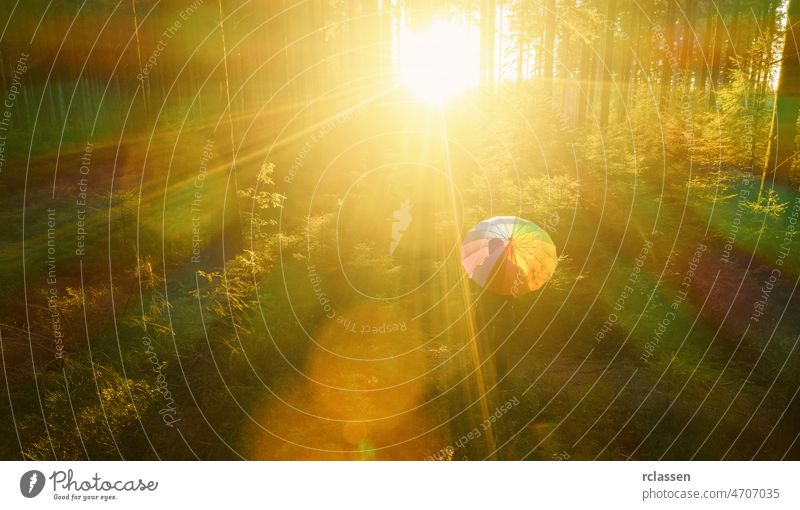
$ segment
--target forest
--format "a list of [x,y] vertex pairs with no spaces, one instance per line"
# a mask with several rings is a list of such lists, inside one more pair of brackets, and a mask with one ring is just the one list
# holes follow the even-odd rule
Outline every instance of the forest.
[[[61,0],[0,3],[0,332],[0,460],[800,460],[800,296],[798,113],[800,109],[800,0]],[[469,245],[486,225],[513,224],[501,250],[534,235],[542,260],[499,280],[497,268],[468,261]]]

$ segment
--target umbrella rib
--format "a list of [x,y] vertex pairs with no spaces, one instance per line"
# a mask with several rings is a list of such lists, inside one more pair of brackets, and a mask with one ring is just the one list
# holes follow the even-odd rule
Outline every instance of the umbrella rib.
[[[525,277],[530,286],[539,284],[529,282],[532,278],[536,283],[554,268],[555,247],[547,231],[535,224],[514,216],[498,216],[479,223],[467,235],[470,240],[465,240],[463,249],[471,249],[470,257],[462,257],[462,263],[468,260],[474,272],[468,276],[482,286],[502,294],[507,292],[509,286],[517,279],[519,274]],[[498,245],[494,239],[502,240],[502,245],[490,250],[489,247]],[[482,261],[476,264],[476,254]]]

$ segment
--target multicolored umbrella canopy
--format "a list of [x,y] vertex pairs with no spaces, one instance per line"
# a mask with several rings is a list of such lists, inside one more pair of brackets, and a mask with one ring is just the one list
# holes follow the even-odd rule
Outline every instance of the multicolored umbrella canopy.
[[557,260],[555,245],[547,232],[534,223],[514,216],[498,216],[481,222],[468,232],[462,245],[462,263],[469,277],[484,288],[501,295],[517,296],[537,290],[547,282],[555,271]]

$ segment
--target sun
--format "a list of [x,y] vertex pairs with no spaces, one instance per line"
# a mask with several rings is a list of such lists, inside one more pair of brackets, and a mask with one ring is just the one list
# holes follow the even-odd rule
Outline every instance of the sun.
[[479,84],[480,74],[479,59],[480,51],[479,34],[451,23],[439,22],[423,32],[404,31],[401,36],[399,51],[401,83],[420,99],[431,104],[442,104],[448,100]]

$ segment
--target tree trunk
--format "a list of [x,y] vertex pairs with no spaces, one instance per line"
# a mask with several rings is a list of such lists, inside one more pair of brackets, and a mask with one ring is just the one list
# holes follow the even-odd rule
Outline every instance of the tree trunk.
[[223,55],[223,63],[225,82],[225,89],[227,120],[229,128],[231,155],[229,179],[226,188],[226,199],[222,209],[221,253],[224,259],[223,263],[239,254],[243,250],[242,228],[239,207],[236,160],[236,148],[232,113],[231,108],[230,81],[227,55],[228,51],[225,37],[224,22],[225,17],[223,9],[222,0],[218,0],[219,12],[219,25]]
[[661,85],[659,105],[661,111],[664,112],[668,108],[673,69],[673,65],[675,61],[674,44],[675,8],[675,0],[668,0],[669,4],[667,10],[664,24],[665,28],[664,32],[663,51],[664,56],[662,61],[661,76]]
[[800,44],[800,0],[789,0],[787,8],[787,30],[782,55],[779,79],[776,91],[766,161],[762,175],[760,195],[767,175],[773,174],[775,182],[797,186],[797,178],[791,174],[791,164],[796,151],[797,119],[800,108],[800,55],[798,51]]
[[627,42],[623,47],[621,75],[619,81],[621,90],[620,91],[619,109],[617,113],[617,117],[620,122],[625,121],[628,115],[629,97],[631,77],[631,69],[633,65],[634,50],[639,39],[640,21],[640,16],[631,10],[626,17],[625,31],[628,37]]
[[592,66],[591,65],[591,47],[589,42],[584,40],[581,46],[580,77],[580,84],[578,94],[578,104],[577,125],[581,126],[585,125],[591,100],[589,89],[593,78],[591,75]]
[[716,89],[719,84],[719,79],[721,68],[721,64],[723,53],[723,33],[725,29],[724,19],[717,13],[713,46],[711,51],[712,59],[709,79],[708,96],[709,107],[714,107],[716,102]]
[[138,69],[140,78],[139,81],[139,85],[141,92],[144,109],[145,123],[149,120],[148,104],[146,90],[146,78],[143,74],[143,70],[141,46],[139,31],[139,22],[136,7],[136,0],[132,0],[132,8],[134,29],[136,45]]
[[481,0],[480,7],[480,51],[480,82],[483,87],[488,83],[487,59],[488,35],[487,26],[488,0]]
[[681,48],[680,68],[682,72],[683,83],[682,87],[685,94],[690,93],[692,70],[692,57],[694,44],[696,20],[697,0],[686,0],[685,4],[684,13],[686,21],[683,25]]
[[[698,77],[696,85],[697,89],[698,90],[705,94],[706,88],[706,81],[709,74],[709,70],[713,61],[713,48],[707,53],[703,52],[701,47],[701,59],[699,63]],[[713,41],[714,33],[714,22],[717,17],[713,15],[713,11],[711,9],[706,15],[706,22],[704,30],[702,34],[701,45],[703,41]],[[707,57],[704,55],[710,55],[712,62],[707,61]]]
[[545,18],[545,33],[544,44],[543,67],[544,65],[543,76],[545,89],[548,94],[552,94],[553,86],[553,74],[556,28],[556,4],[555,0],[544,0]]
[[499,14],[498,33],[497,40],[499,45],[497,49],[498,63],[496,64],[497,72],[497,82],[501,84],[503,79],[503,73],[504,53],[503,40],[504,34],[503,27],[505,22],[504,19],[504,9],[505,5],[503,0],[499,1]]
[[486,36],[486,84],[491,88],[494,84],[495,50],[495,22],[496,0],[488,0],[487,5]]
[[614,77],[613,72],[614,66],[613,62],[614,50],[614,26],[616,19],[616,0],[608,0],[606,20],[606,30],[604,44],[603,66],[601,72],[603,76],[602,85],[602,91],[600,111],[600,127],[605,128],[608,124],[610,104],[610,96]]
[[[570,110],[568,116],[574,118],[576,113],[567,105],[571,105],[577,89],[577,84],[576,80],[578,76],[579,66],[579,60],[576,60],[575,50],[579,45],[579,39],[577,39],[577,45],[573,29],[564,22],[560,28],[557,60],[559,64],[557,75],[561,85],[561,107],[563,111]],[[575,0],[562,0],[560,7],[564,9],[574,9],[575,5]]]
[[741,36],[740,29],[741,24],[740,21],[743,15],[742,0],[736,0],[732,10],[729,14],[727,21],[723,20],[723,30],[727,30],[727,36],[723,42],[723,46],[726,40],[728,44],[722,49],[724,57],[720,60],[720,68],[718,72],[718,85],[725,82],[726,76],[725,72],[730,66],[735,65],[735,61],[743,52],[740,44],[737,43]]

